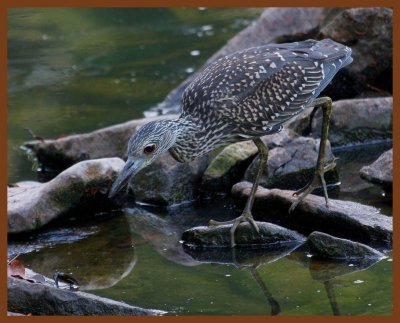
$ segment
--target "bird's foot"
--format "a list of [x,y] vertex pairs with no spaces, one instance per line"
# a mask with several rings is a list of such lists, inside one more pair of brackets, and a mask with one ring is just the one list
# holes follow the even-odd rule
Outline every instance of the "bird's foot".
[[240,216],[232,220],[228,221],[223,221],[223,222],[212,220],[209,221],[209,226],[216,226],[221,225],[232,224],[232,226],[230,230],[231,242],[231,248],[235,247],[235,241],[234,234],[239,224],[243,222],[249,222],[250,224],[258,234],[259,230],[258,226],[254,220],[253,216],[252,216],[251,212],[247,211],[244,211]]
[[329,171],[336,167],[336,158],[328,164],[323,167],[319,172],[317,169],[312,180],[309,184],[297,191],[293,193],[293,196],[298,196],[297,198],[291,205],[289,212],[290,213],[296,208],[298,204],[304,200],[306,196],[310,193],[315,189],[321,186],[323,188],[326,205],[329,209],[329,199],[328,197],[326,183],[324,178],[324,174]]

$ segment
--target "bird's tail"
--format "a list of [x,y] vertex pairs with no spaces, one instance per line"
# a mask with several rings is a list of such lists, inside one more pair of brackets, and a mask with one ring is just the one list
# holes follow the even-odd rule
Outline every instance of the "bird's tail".
[[320,60],[327,62],[333,62],[337,66],[337,70],[351,63],[353,58],[351,57],[352,51],[350,47],[344,45],[334,41],[330,39],[325,39],[320,41],[309,40],[305,42],[310,42],[314,43],[308,49],[309,58],[313,59]]

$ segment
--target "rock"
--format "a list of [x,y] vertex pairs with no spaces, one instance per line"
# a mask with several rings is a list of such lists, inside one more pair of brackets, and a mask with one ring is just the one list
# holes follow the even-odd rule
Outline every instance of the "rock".
[[269,135],[267,135],[260,138],[263,142],[268,148],[270,150],[276,147],[282,147],[294,137],[298,135],[291,129],[287,128],[284,127],[280,132]]
[[320,33],[320,38],[331,38],[336,41],[351,46],[354,60],[353,62],[341,70],[322,94],[330,96],[336,100],[340,98],[350,98],[360,93],[373,90],[379,93],[386,92],[386,95],[392,92],[392,18],[393,10],[390,8],[378,7],[370,8],[351,8],[339,12],[321,26]]
[[385,191],[391,195],[392,191],[393,179],[393,148],[384,153],[375,161],[371,165],[362,167],[360,171],[360,176],[364,179],[368,181],[381,186]]
[[207,60],[207,64],[211,63],[219,58],[240,50],[252,47],[260,46],[272,43],[276,43],[289,42],[315,36],[317,32],[316,29],[330,11],[323,8],[307,8],[294,7],[290,8],[269,8],[264,10],[259,19],[233,37],[219,50]]
[[[282,143],[284,147],[275,147],[269,151],[267,165],[260,180],[260,185],[268,188],[271,187],[283,189],[298,189],[309,183],[312,179],[314,172],[318,155],[320,141],[312,138],[298,137],[297,138],[287,139],[287,141]],[[256,175],[259,165],[259,157],[256,157],[246,171],[244,175],[244,180],[253,181]],[[336,168],[324,174],[327,184],[338,182],[338,174]],[[334,158],[328,141],[326,152],[326,160],[331,162]]]
[[194,200],[198,198],[200,184],[202,176],[208,165],[210,159],[209,155],[205,155],[196,159],[190,163],[180,163],[173,159],[170,154],[167,152],[162,155],[150,165],[142,170],[134,177],[130,180],[130,187],[132,188],[136,201],[150,204],[161,205],[171,205]]
[[360,258],[377,258],[379,259],[384,257],[384,254],[366,245],[346,239],[339,238],[320,232],[314,231],[308,236],[307,241],[310,248],[311,253],[320,257],[329,258],[343,258],[347,259]]
[[[300,241],[304,240],[303,236],[294,231],[270,223],[262,222],[256,222],[261,232],[257,233],[248,222],[239,224],[235,233],[235,242],[237,246],[243,246],[275,244],[287,242]],[[230,247],[231,240],[230,235],[230,230],[233,225],[227,224],[226,225],[194,227],[183,232],[182,239],[185,244],[197,246],[218,247]]]
[[8,233],[17,233],[30,231],[38,229],[49,222],[76,208],[96,208],[112,203],[106,197],[109,190],[118,173],[122,169],[124,162],[118,158],[108,158],[81,162],[69,168],[47,183],[42,184],[8,188]]
[[99,316],[108,315],[136,315],[161,315],[166,312],[150,309],[146,309],[130,305],[79,291],[76,292],[57,288],[45,284],[28,282],[28,281],[11,277],[8,277],[8,310],[11,311],[35,315],[72,315],[76,316],[83,315],[95,315]]
[[58,170],[63,170],[77,162],[90,159],[94,159],[110,157],[119,157],[126,160],[127,145],[130,137],[138,128],[144,124],[154,120],[162,119],[177,118],[172,115],[156,118],[140,119],[100,129],[89,133],[83,134],[73,135],[54,140],[32,141],[26,143],[22,146],[36,156],[40,164]]
[[[392,97],[383,97],[379,98],[355,99],[335,101],[333,104],[333,111],[330,124],[329,137],[332,146],[339,146],[358,143],[364,143],[378,140],[387,139],[392,137],[392,106],[393,102]],[[321,134],[322,120],[322,112],[320,108],[315,115],[312,124],[311,130],[313,138],[319,138]],[[298,133],[303,132],[308,123],[309,114],[305,113],[292,123],[291,127]]]
[[[256,193],[253,209],[253,214],[256,220],[274,222],[305,234],[314,231],[319,231],[337,236],[343,238],[347,238],[356,241],[366,243],[369,245],[390,247],[392,242],[392,235],[393,229],[392,222],[392,218],[379,213],[378,209],[355,202],[330,199],[330,205],[327,209],[324,197],[317,196],[310,194],[302,201],[292,213],[288,213],[289,208],[294,200],[293,191],[274,189],[267,189],[260,186]],[[233,186],[232,191],[232,195],[237,203],[243,205],[248,197],[252,184],[248,182],[242,182]]]
[[251,161],[258,152],[258,149],[252,141],[246,141],[233,144],[226,147],[213,159],[203,175],[201,185],[201,189],[204,193],[207,196],[222,192],[229,192],[233,184],[237,183],[242,177],[245,170]]

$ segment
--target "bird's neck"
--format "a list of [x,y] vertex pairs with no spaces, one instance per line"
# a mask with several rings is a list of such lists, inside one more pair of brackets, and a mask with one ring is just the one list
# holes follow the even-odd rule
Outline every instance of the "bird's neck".
[[176,140],[173,146],[169,150],[170,154],[179,162],[189,162],[209,151],[202,147],[203,135],[204,130],[200,123],[195,120],[189,116],[180,116],[179,118],[171,121],[171,125],[174,132],[176,136]]

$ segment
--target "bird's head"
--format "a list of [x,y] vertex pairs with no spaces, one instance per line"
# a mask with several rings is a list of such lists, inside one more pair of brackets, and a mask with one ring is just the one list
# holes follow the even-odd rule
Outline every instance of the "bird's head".
[[129,179],[139,172],[142,169],[153,162],[158,156],[169,149],[176,142],[176,133],[173,120],[162,120],[160,121],[154,121],[146,124],[133,134],[129,141],[127,150],[128,156],[126,163],[124,167],[113,184],[109,193],[109,198],[113,197],[128,183]]

